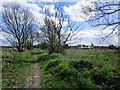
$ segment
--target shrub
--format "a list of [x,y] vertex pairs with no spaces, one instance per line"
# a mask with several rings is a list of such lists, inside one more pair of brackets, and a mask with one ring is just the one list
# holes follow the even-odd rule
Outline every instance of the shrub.
[[109,49],[115,49],[117,48],[113,45],[109,45],[108,48]]
[[40,53],[42,54],[38,55],[39,59],[37,59],[41,61],[42,60],[48,60],[48,53]]
[[116,89],[120,88],[120,75],[116,76],[118,75],[116,75],[111,77],[107,80],[106,84],[108,87]]
[[12,54],[8,52],[4,52],[3,54],[2,52],[2,58],[12,58]]
[[53,59],[55,60],[50,60],[47,65],[45,69],[46,70],[52,70],[50,69],[54,68],[59,65],[62,61],[63,60],[57,59]]
[[46,42],[42,42],[42,43],[37,45],[37,47],[41,48],[43,50],[44,49],[48,49],[48,44]]
[[59,53],[54,53],[49,55],[49,59],[61,58],[65,57],[61,54]]
[[80,60],[73,60],[75,61],[70,61],[70,65],[71,65],[78,70],[80,70],[84,68],[92,69],[93,67],[91,62],[90,61]]
[[84,78],[80,75],[79,75],[76,82],[78,88],[84,88],[82,89],[88,88],[86,89],[91,88],[96,88],[96,86],[90,78]]
[[77,77],[77,71],[75,69],[71,68],[69,64],[66,62],[59,64],[57,68],[56,66],[56,70],[55,68],[54,72],[55,74],[56,72],[57,76],[58,74],[61,80],[65,80],[69,81],[69,80]]
[[99,68],[97,67],[93,69],[93,78],[96,84],[101,85],[105,83],[105,80],[106,82],[108,78],[107,75],[108,74],[107,70],[103,69],[105,68]]
[[34,49],[29,52],[32,54],[38,54],[43,53],[43,51],[39,49]]
[[104,88],[111,88],[112,90],[112,88],[116,89],[120,88],[120,75],[119,75],[114,72],[113,73],[113,69],[112,71],[105,68],[94,68],[93,71],[93,78],[96,84],[100,85]]

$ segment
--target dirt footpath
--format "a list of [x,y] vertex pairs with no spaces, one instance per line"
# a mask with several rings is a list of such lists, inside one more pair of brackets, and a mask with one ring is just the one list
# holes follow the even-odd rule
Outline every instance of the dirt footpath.
[[[41,80],[40,73],[40,69],[38,63],[38,62],[34,62],[36,63],[31,64],[31,65],[28,69],[27,67],[26,74],[26,78],[25,87],[23,88],[41,88],[40,84]],[[34,56],[35,60],[36,61],[36,57],[38,57],[36,55]]]

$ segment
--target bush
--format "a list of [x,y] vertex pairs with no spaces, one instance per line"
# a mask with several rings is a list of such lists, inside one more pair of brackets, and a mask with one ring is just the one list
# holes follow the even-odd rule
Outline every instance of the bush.
[[119,75],[114,72],[113,73],[113,69],[112,71],[105,68],[97,68],[99,67],[93,69],[93,78],[96,84],[100,85],[104,88],[111,88],[112,90],[112,88],[116,89],[120,88],[120,75]]
[[50,54],[48,58],[50,59],[63,58],[65,57],[61,54],[59,53],[52,53],[54,54]]
[[43,49],[41,50],[48,49],[48,44],[46,42],[42,42],[42,43],[37,45],[37,47]]
[[115,49],[117,48],[113,45],[109,45],[108,48],[109,49]]
[[118,75],[116,75],[111,77],[107,80],[106,84],[108,87],[113,88],[117,90],[119,87],[120,89],[120,75],[116,76]]
[[82,89],[88,88],[86,89],[91,88],[96,88],[96,86],[90,78],[83,78],[83,76],[79,75],[77,79],[76,84],[78,88],[84,88]]
[[107,79],[107,73],[103,68],[99,68],[97,67],[93,69],[93,78],[95,81],[95,83],[100,85],[106,81]]
[[58,59],[53,59],[55,60],[50,60],[47,65],[45,69],[46,70],[50,70],[54,68],[60,64],[61,62],[62,64],[62,60]]
[[42,54],[38,55],[39,59],[37,59],[41,61],[42,60],[48,60],[48,53],[40,53]]
[[57,76],[58,74],[61,80],[65,80],[69,81],[69,80],[77,77],[77,71],[75,69],[71,68],[69,64],[66,62],[59,64],[58,67],[57,66],[53,72],[57,74]]
[[2,58],[12,58],[13,56],[11,53],[7,52],[6,53],[2,53]]
[[43,53],[43,51],[39,49],[34,49],[29,52],[32,54],[38,54]]
[[71,65],[78,70],[82,70],[84,68],[92,69],[93,67],[91,62],[89,61],[87,61],[83,60],[85,61],[81,60],[73,60],[75,61],[70,61],[70,65]]

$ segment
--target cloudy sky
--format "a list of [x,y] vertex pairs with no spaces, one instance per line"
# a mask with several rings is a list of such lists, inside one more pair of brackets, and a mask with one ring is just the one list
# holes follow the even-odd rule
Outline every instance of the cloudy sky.
[[[84,14],[85,10],[87,12],[86,6],[87,8],[88,6],[93,9],[95,9],[95,7],[94,2],[99,1],[105,1],[103,0],[3,0],[5,1],[0,1],[0,21],[2,17],[1,18],[2,10],[2,6],[4,3],[13,2],[17,2],[23,7],[28,7],[37,20],[41,21],[41,25],[43,23],[42,18],[43,20],[43,14],[42,12],[44,8],[49,8],[52,15],[54,12],[56,8],[57,3],[58,5],[58,1],[63,4],[64,4],[63,9],[65,14],[67,14],[70,18],[71,21],[75,23],[76,26],[79,26],[79,28],[71,42],[78,41],[78,42],[71,45],[75,45],[82,44],[88,45],[91,45],[92,42],[95,45],[110,45],[112,44],[117,45],[118,43],[118,39],[116,35],[111,37],[109,37],[104,41],[101,42],[101,38],[107,35],[111,32],[113,27],[109,27],[104,30],[102,30],[102,27],[93,28],[88,22],[87,22],[90,18],[95,16],[95,12],[89,13],[91,12],[85,13]],[[5,45],[6,45],[5,43],[1,42],[2,41],[6,41],[4,37],[2,36],[3,32],[0,32],[0,42],[0,46]],[[65,22],[64,25],[65,27],[67,24],[67,22]],[[107,0],[110,1],[115,1],[113,0]],[[81,39],[80,41],[78,40],[80,38]],[[3,24],[1,23],[1,25],[5,25]],[[77,39],[75,38],[79,38]],[[84,29],[81,29],[82,28]]]

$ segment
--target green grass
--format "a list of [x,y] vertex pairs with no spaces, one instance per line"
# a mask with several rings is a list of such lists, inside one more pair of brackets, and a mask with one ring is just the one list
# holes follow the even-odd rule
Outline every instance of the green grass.
[[67,50],[65,55],[64,56],[60,54],[54,54],[50,55],[46,54],[41,54],[40,62],[40,66],[42,77],[42,86],[45,88],[108,88],[113,89],[120,88],[120,75],[119,58],[116,50],[107,50],[109,49],[103,50],[97,49],[95,50]]
[[[71,49],[66,50],[66,51],[65,55],[54,53],[50,55],[46,52],[48,51],[43,51],[36,49],[34,49],[30,51],[25,50],[24,52],[19,52],[11,50],[13,49],[8,49],[4,48],[2,52],[2,84],[3,88],[23,88],[25,84],[25,73],[27,68],[29,69],[28,71],[32,69],[32,67],[30,67],[30,64],[32,64],[34,59],[34,55],[38,55],[37,56],[36,58],[39,63],[40,68],[41,80],[41,87],[44,88],[96,88],[115,89],[120,88],[120,73],[119,58],[117,52],[117,50],[111,50],[107,49],[102,50],[98,49],[92,50],[69,50]],[[29,73],[29,75],[32,75],[32,73]]]
[[30,52],[26,50],[27,51],[21,52],[14,51],[11,49],[6,49],[6,48],[2,50],[2,88],[23,88],[25,84],[25,72],[28,66],[29,69],[29,66],[34,59],[33,55],[31,54],[30,53]]
[[32,54],[39,54],[43,52],[42,50],[38,49],[34,49],[29,52]]

